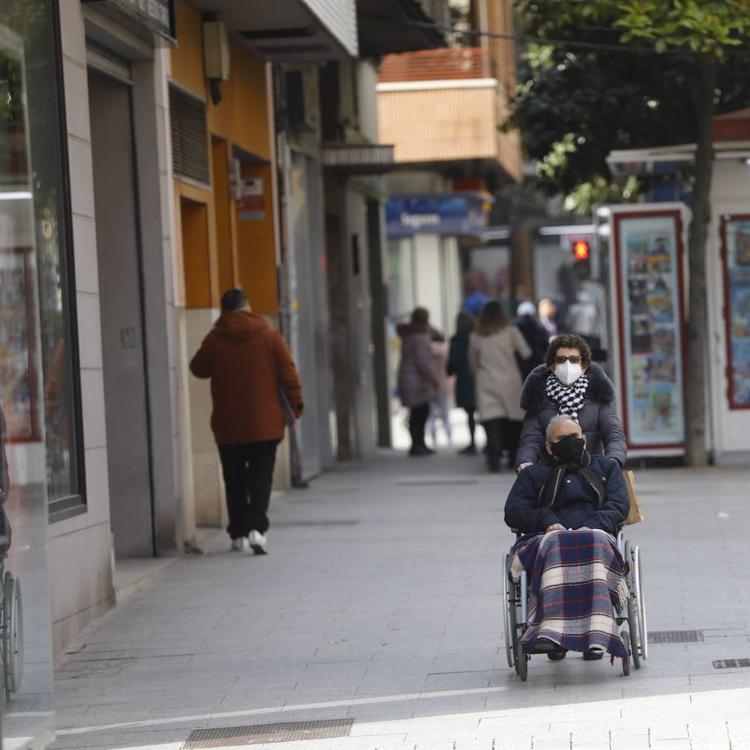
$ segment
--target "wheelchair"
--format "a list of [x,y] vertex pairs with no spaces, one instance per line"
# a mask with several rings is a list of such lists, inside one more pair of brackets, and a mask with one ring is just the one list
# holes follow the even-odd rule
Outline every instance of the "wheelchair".
[[[630,675],[631,665],[638,670],[648,657],[648,636],[645,601],[642,583],[642,566],[639,547],[625,540],[621,529],[617,536],[617,547],[626,565],[626,578],[629,594],[624,611],[615,616],[627,654],[622,660],[622,669],[625,676]],[[504,632],[507,662],[509,667],[515,670],[522,681],[526,682],[528,673],[528,662],[532,657],[523,650],[521,639],[527,626],[528,610],[528,584],[526,571],[522,571],[517,581],[513,580],[511,573],[512,554],[508,552],[504,556],[502,564],[502,591],[504,610]]]
[[14,693],[19,691],[21,681],[23,660],[22,619],[22,603],[20,581],[6,567],[6,559],[11,541],[11,527],[4,509],[0,505],[0,658],[2,665],[0,672],[3,695],[8,702]]

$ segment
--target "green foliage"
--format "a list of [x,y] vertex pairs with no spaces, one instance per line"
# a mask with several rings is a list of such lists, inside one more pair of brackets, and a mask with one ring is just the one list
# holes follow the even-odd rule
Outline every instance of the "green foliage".
[[[542,186],[550,193],[562,192],[569,196],[568,204],[580,210],[603,193],[603,183],[611,183],[605,160],[611,150],[694,142],[697,138],[698,106],[692,95],[702,66],[715,60],[719,66],[714,101],[717,114],[746,106],[750,103],[750,54],[742,44],[750,32],[750,0],[723,0],[719,3],[694,0],[586,0],[565,3],[558,0],[516,0],[528,35],[561,42],[556,44],[530,44],[523,49],[513,116],[509,126],[520,130],[527,156],[537,163]],[[611,190],[625,200],[633,191],[633,187],[612,183]]]

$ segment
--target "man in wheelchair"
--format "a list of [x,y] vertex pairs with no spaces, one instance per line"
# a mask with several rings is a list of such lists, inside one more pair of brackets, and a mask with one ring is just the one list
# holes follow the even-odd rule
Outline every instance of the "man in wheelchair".
[[589,453],[579,424],[569,416],[559,415],[550,420],[546,434],[546,458],[522,471],[516,479],[505,504],[505,522],[521,535],[511,551],[511,572],[516,579],[524,569],[528,578],[528,625],[520,642],[525,653],[545,653],[553,661],[563,659],[568,651],[582,652],[586,660],[601,659],[606,651],[614,657],[624,657],[627,652],[618,632],[617,617],[626,605],[628,594],[625,565],[618,550],[615,537],[628,515],[630,501],[622,471],[614,460]]

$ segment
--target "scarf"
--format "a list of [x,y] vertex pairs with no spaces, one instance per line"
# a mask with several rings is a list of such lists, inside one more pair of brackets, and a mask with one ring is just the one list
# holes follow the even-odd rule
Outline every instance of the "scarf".
[[587,376],[583,375],[571,386],[565,386],[554,374],[550,374],[546,379],[545,388],[547,397],[554,402],[558,410],[558,414],[568,415],[578,422],[578,415],[584,404],[585,397],[589,386],[589,380]]
[[593,492],[596,497],[598,507],[601,507],[604,500],[604,485],[600,477],[591,467],[591,454],[585,450],[580,461],[567,464],[553,463],[553,470],[540,489],[538,496],[540,507],[553,508],[566,473],[576,473],[580,475],[583,481]]

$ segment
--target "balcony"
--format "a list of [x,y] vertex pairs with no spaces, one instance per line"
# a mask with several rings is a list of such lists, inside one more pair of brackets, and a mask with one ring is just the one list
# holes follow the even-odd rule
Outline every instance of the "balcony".
[[[387,54],[440,47],[444,47],[446,43],[444,34],[440,27],[448,26],[448,0],[357,0],[357,7],[360,49],[363,56],[378,57]],[[436,24],[434,28],[429,24]]]
[[473,172],[494,174],[503,182],[521,180],[521,158],[518,138],[500,131],[509,113],[507,96],[495,73],[489,53],[481,48],[463,49],[442,49],[388,56],[384,59],[378,83],[379,141],[395,144],[395,163],[403,167],[429,167],[457,175]]
[[358,53],[356,12],[355,0],[275,0],[271,2],[252,2],[248,0],[190,0],[190,5],[204,12],[218,13],[231,32],[241,38],[257,54],[265,59],[273,61],[313,61],[356,57]]

